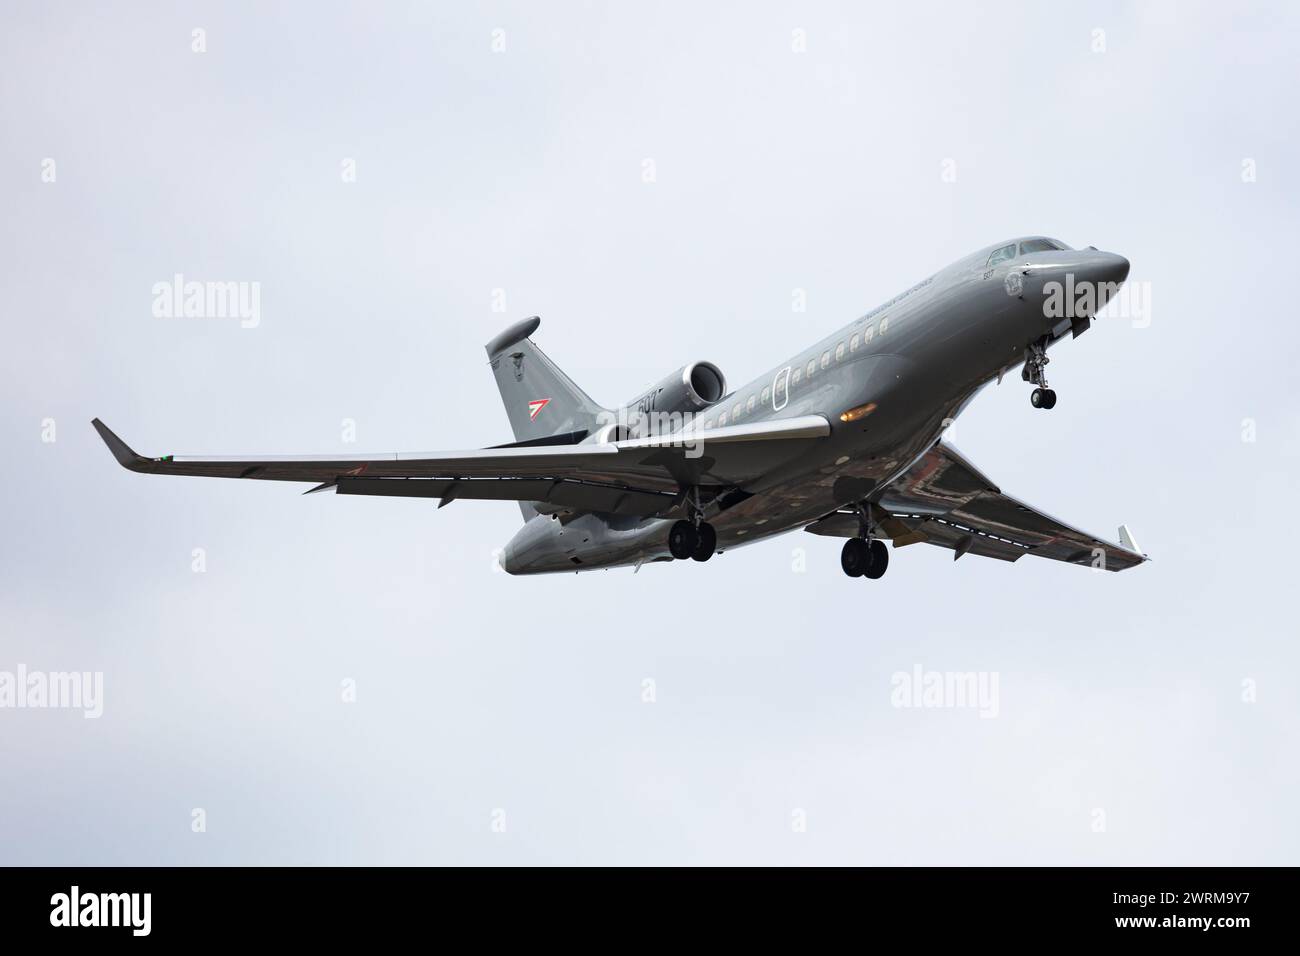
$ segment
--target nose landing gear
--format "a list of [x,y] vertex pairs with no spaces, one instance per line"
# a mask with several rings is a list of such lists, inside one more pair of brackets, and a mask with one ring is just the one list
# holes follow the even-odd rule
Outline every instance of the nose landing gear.
[[1030,401],[1033,408],[1050,409],[1056,405],[1056,392],[1048,387],[1044,367],[1050,362],[1046,352],[1046,336],[1026,348],[1022,379],[1037,386],[1031,394]]

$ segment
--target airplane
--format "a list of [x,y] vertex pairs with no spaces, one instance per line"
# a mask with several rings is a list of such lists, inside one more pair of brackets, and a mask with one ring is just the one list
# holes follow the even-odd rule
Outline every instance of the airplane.
[[[879,579],[889,566],[890,550],[921,543],[1010,562],[1029,555],[1115,572],[1148,561],[1124,525],[1117,544],[1077,530],[1009,496],[942,437],[979,391],[1019,365],[1035,408],[1054,408],[1057,394],[1047,384],[1048,350],[1088,330],[1095,315],[1129,275],[1128,259],[1090,247],[1079,251],[1045,236],[1029,236],[988,246],[934,274],[736,390],[729,391],[722,370],[706,360],[684,365],[621,407],[598,405],[532,342],[540,317],[518,321],[489,341],[485,349],[516,440],[469,451],[324,457],[140,457],[97,418],[92,423],[120,465],[138,473],[312,482],[310,492],[437,499],[440,507],[459,500],[517,501],[525,523],[504,548],[500,565],[511,574],[579,571],[691,559],[700,563],[728,550],[799,528],[816,535],[844,538],[840,565],[847,576]],[[1071,315],[1046,306],[1062,286],[1090,291]]]

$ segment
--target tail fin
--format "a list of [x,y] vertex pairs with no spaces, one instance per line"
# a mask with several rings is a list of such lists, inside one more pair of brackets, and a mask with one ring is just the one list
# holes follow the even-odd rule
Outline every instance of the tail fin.
[[595,431],[604,408],[593,401],[528,338],[540,326],[540,318],[533,317],[514,324],[486,344],[486,350],[516,441],[527,441],[546,438],[566,433]]

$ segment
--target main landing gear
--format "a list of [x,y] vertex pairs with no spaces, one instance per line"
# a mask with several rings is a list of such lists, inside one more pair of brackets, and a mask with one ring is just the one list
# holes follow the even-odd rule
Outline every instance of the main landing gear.
[[883,541],[877,539],[868,541],[862,538],[853,538],[846,541],[841,556],[842,569],[850,577],[865,577],[869,579],[880,579],[888,568],[889,553]]
[[841,554],[841,565],[845,574],[851,577],[865,577],[872,580],[881,578],[887,569],[889,561],[889,551],[882,540],[872,538],[870,524],[866,506],[858,507],[860,520],[860,536],[846,541]]
[[1046,337],[1030,345],[1026,350],[1022,378],[1037,386],[1031,394],[1030,401],[1033,408],[1050,409],[1056,406],[1056,392],[1048,387],[1044,369],[1049,361],[1046,352]]
[[690,559],[703,562],[709,560],[716,550],[716,533],[711,524],[701,521],[697,527],[691,520],[678,520],[669,528],[668,545],[672,557],[679,560]]
[[715,529],[703,519],[699,498],[698,489],[692,489],[690,500],[691,519],[676,521],[670,528],[668,538],[668,547],[672,557],[679,560],[690,559],[701,562],[709,560],[716,551],[717,538]]

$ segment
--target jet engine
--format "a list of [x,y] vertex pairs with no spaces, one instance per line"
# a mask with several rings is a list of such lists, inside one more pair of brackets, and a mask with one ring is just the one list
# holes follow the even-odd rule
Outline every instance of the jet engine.
[[630,402],[625,407],[629,417],[654,413],[696,413],[720,401],[726,395],[726,380],[720,369],[712,363],[705,361],[696,361],[672,373],[643,394]]

